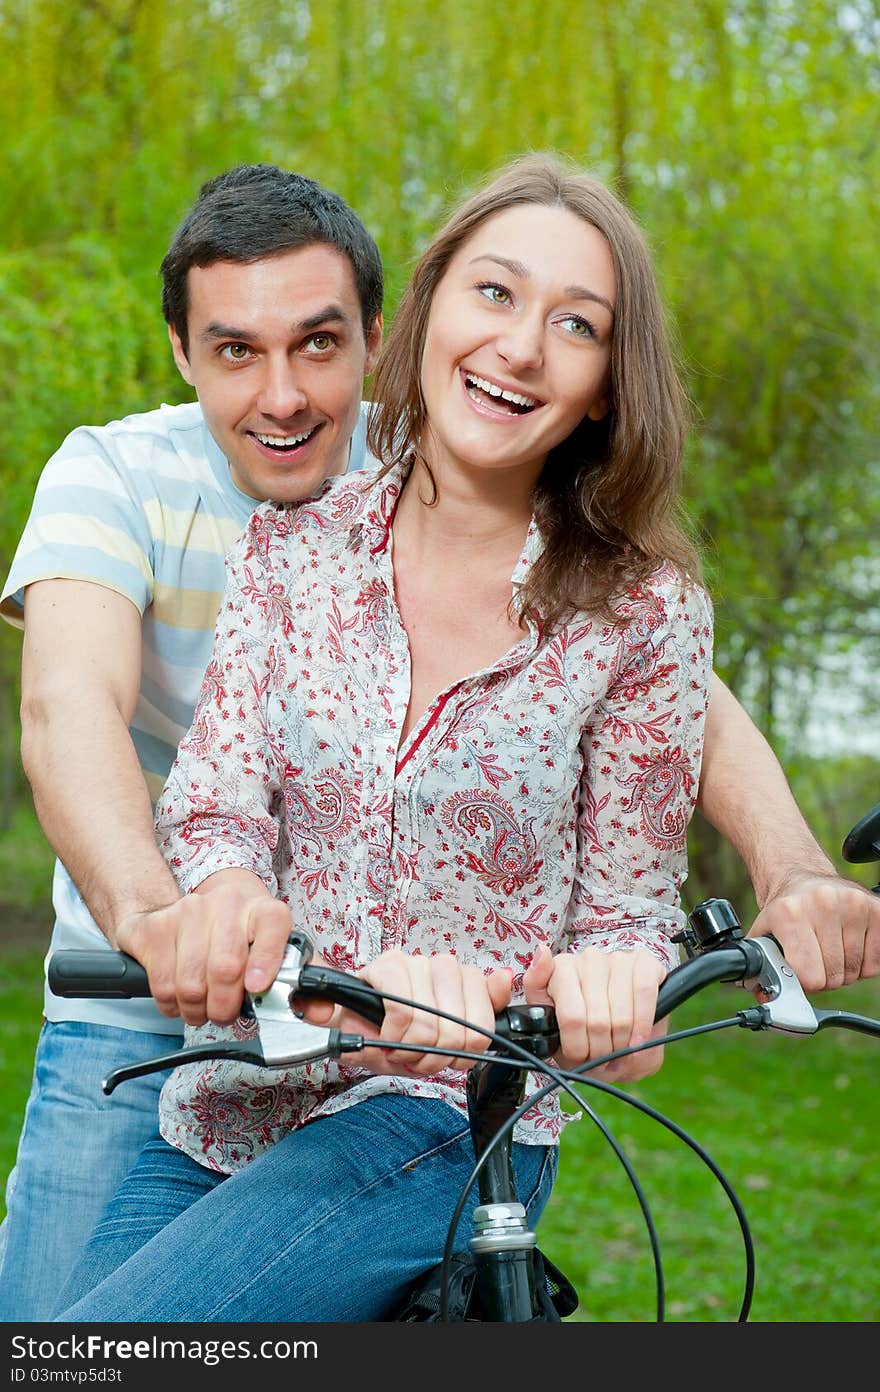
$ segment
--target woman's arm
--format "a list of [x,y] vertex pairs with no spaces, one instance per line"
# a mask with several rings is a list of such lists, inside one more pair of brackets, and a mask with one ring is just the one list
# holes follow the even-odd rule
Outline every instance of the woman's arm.
[[[669,582],[636,598],[631,626],[621,637],[614,678],[584,735],[576,877],[566,927],[569,949],[554,957],[540,950],[524,978],[527,1000],[551,999],[561,1015],[562,1049],[567,1061],[576,1062],[657,1036],[653,1020],[659,982],[680,957],[672,937],[684,924],[679,892],[687,872],[687,830],[696,802],[712,657],[712,612],[705,592],[692,587],[682,594]],[[609,1070],[617,1078],[635,1079],[657,1070],[663,1058],[659,1049],[632,1056]]]

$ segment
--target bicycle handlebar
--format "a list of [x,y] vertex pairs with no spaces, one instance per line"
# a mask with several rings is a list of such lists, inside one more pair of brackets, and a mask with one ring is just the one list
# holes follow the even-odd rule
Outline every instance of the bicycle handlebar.
[[[151,993],[147,971],[137,960],[122,952],[67,949],[53,953],[48,965],[48,984],[53,994],[68,998],[128,999],[149,997]],[[656,1019],[663,1018],[708,984],[727,978],[738,981],[759,976],[765,964],[765,956],[754,940],[745,939],[730,948],[720,948],[681,964],[670,972],[659,988]],[[351,1010],[377,1026],[384,1020],[384,1006],[380,995],[363,980],[332,968],[311,964],[301,967],[296,994],[304,998],[330,1000]],[[503,1036],[505,1022],[512,1011],[521,1012],[535,1007],[510,1007],[496,1018]],[[509,1031],[513,1038],[519,1031],[512,1024]]]
[[[820,1021],[773,939],[745,939],[733,909],[723,900],[708,900],[692,912],[682,940],[690,958],[670,972],[659,988],[655,1019],[663,1019],[705,986],[719,981],[742,982],[765,996],[763,1025],[796,1033],[814,1033]],[[292,932],[276,981],[263,996],[245,1002],[245,1012],[254,1014],[262,1026],[273,1026],[273,1043],[255,1060],[266,1065],[298,1061],[306,1055],[290,1051],[294,1018],[290,1010],[291,998],[331,1000],[379,1026],[385,1014],[381,995],[364,980],[325,965],[309,963],[313,947],[306,936]],[[121,952],[66,950],[55,953],[49,961],[48,982],[53,993],[67,997],[116,998],[147,997],[150,993],[147,972],[135,959]],[[555,1014],[551,1006],[515,1005],[498,1014],[495,1030],[502,1039],[523,1044],[534,1057],[548,1059],[560,1046]],[[855,1016],[845,1021],[842,1012],[827,1012],[827,1023],[848,1023],[851,1028],[866,1028]],[[312,1033],[305,1051],[311,1056],[316,1042]],[[329,1031],[338,1045],[338,1032]]]
[[[688,927],[676,940],[684,943],[689,959],[671,971],[659,988],[654,1020],[661,1020],[710,983],[740,982],[760,996],[760,1007],[740,1013],[740,1023],[754,1029],[769,1028],[796,1034],[810,1034],[832,1024],[880,1036],[880,1022],[842,1011],[815,1011],[773,938],[745,938],[735,912],[726,900],[710,899],[697,906],[688,917]],[[310,963],[312,944],[304,934],[292,932],[275,983],[261,996],[243,1000],[243,1013],[255,1016],[260,1026],[259,1040],[229,1041],[187,1049],[114,1073],[104,1084],[109,1093],[122,1079],[198,1058],[234,1057],[266,1067],[292,1066],[319,1057],[331,1057],[364,1047],[363,1037],[301,1024],[290,1010],[293,998],[329,1000],[353,1011],[376,1026],[383,1022],[385,1009],[381,994],[364,980],[328,966]],[[66,950],[53,954],[48,965],[48,983],[53,993],[66,997],[131,998],[150,996],[148,974],[138,961],[121,952]],[[505,1042],[517,1044],[537,1061],[550,1059],[559,1049],[559,1034],[553,1006],[513,1005],[496,1016],[495,1033]]]
[[[559,1052],[559,1035],[553,1006],[511,1006],[496,1017],[495,1035],[515,1047],[505,1050],[495,1042],[468,1075],[468,1112],[477,1165],[468,1187],[479,1178],[481,1228],[471,1244],[491,1320],[511,1322],[534,1319],[536,1306],[531,1250],[535,1240],[523,1213],[520,1238],[509,1229],[516,1193],[512,1164],[512,1128],[522,1109],[523,1073]],[[326,965],[311,963],[312,945],[304,935],[291,933],[278,976],[262,997],[245,996],[241,1013],[255,1016],[260,1029],[251,1040],[219,1040],[116,1069],[102,1082],[105,1095],[128,1079],[188,1062],[231,1058],[265,1067],[288,1067],[363,1049],[364,1037],[305,1024],[291,1011],[294,999],[329,999],[379,1026],[386,1014],[382,995],[364,980]],[[842,1011],[814,1011],[774,938],[746,938],[728,901],[714,899],[697,906],[678,938],[689,958],[669,973],[659,988],[654,1019],[662,1020],[703,988],[715,982],[740,983],[755,992],[760,1003],[718,1023],[810,1035],[826,1025],[838,1025],[880,1036],[880,1021]],[[48,983],[53,993],[67,997],[130,998],[150,996],[148,975],[140,963],[126,954],[102,950],[56,952],[48,963]],[[692,1140],[657,1113],[647,1109],[697,1151],[715,1173],[735,1207],[747,1250],[747,1282],[741,1319],[748,1313],[753,1275],[750,1234],[742,1209],[728,1182]],[[503,1252],[491,1244],[483,1251],[484,1226],[494,1242],[504,1239]],[[447,1252],[465,1194],[464,1190],[449,1230]],[[658,1308],[662,1319],[662,1281],[658,1269]],[[552,1079],[565,1083],[550,1063],[545,1065]],[[447,1255],[442,1269],[448,1282]],[[649,1212],[642,1206],[652,1234]],[[670,1038],[686,1038],[689,1030]],[[630,1180],[641,1193],[633,1172]],[[518,1284],[510,1284],[514,1269]]]

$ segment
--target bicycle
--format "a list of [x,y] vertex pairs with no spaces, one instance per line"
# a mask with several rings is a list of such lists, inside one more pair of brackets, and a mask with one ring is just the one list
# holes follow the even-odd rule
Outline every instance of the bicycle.
[[[746,1281],[738,1322],[748,1319],[754,1284],[754,1252],[745,1212],[731,1185],[706,1152],[674,1122],[625,1091],[587,1076],[597,1066],[631,1051],[623,1049],[570,1071],[556,1069],[550,1061],[560,1043],[552,1006],[511,1006],[497,1017],[490,1051],[469,1056],[478,1061],[468,1074],[467,1102],[476,1163],[451,1219],[442,1263],[413,1286],[405,1303],[388,1318],[405,1322],[478,1320],[507,1323],[561,1320],[575,1311],[579,1299],[570,1282],[541,1252],[514,1187],[511,1145],[515,1122],[541,1093],[523,1099],[525,1072],[534,1070],[548,1078],[541,1090],[565,1088],[598,1126],[615,1151],[635,1191],[650,1235],[657,1285],[658,1320],[663,1320],[663,1280],[659,1246],[647,1204],[632,1166],[606,1126],[573,1088],[580,1083],[624,1100],[663,1125],[695,1152],[722,1186],[739,1222],[746,1253]],[[687,959],[667,975],[658,994],[656,1019],[662,1019],[713,982],[737,983],[756,994],[758,1002],[728,1018],[672,1033],[638,1048],[648,1048],[731,1026],[806,1036],[835,1025],[880,1037],[880,1020],[840,1010],[815,1010],[773,938],[746,938],[732,905],[722,899],[707,899],[692,911],[679,938]],[[107,1095],[127,1079],[195,1060],[233,1058],[267,1068],[288,1067],[363,1049],[364,1036],[303,1024],[291,1014],[294,998],[331,1000],[380,1025],[384,1014],[383,996],[361,979],[310,961],[313,946],[304,934],[293,932],[275,982],[263,996],[245,1000],[244,1012],[257,1018],[260,1035],[248,1041],[224,1041],[178,1050],[144,1063],[116,1068],[102,1083]],[[140,964],[121,953],[65,951],[54,954],[49,963],[49,984],[56,995],[125,998],[150,994],[147,976]],[[843,845],[843,856],[850,864],[880,861],[880,803],[850,831]],[[453,1240],[467,1197],[476,1182],[481,1200],[473,1215],[474,1231],[467,1254],[453,1252]]]

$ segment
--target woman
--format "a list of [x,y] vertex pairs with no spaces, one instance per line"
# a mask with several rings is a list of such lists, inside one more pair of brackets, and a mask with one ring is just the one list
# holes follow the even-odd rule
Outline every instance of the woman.
[[[162,845],[184,890],[237,895],[243,905],[281,898],[327,959],[390,991],[486,1026],[511,997],[554,1001],[561,1024],[561,1061],[571,1065],[652,1036],[657,986],[676,959],[686,831],[696,795],[711,659],[711,615],[692,549],[674,522],[684,437],[684,400],[671,360],[649,256],[632,218],[601,184],[547,156],[532,156],[513,163],[456,211],[422,257],[398,310],[376,377],[372,449],[385,463],[376,473],[333,482],[316,501],[293,508],[260,507],[230,561],[226,598],[199,706],[157,810]],[[419,1274],[440,1260],[450,1215],[473,1162],[465,1113],[463,1051],[485,1048],[485,1039],[445,1020],[391,1005],[381,1034],[448,1055],[366,1050],[356,1066],[324,1064],[272,1076],[228,1062],[179,1069],[163,1090],[160,1139],[146,1151],[107,1212],[70,1284],[62,1320],[380,1320]],[[550,1191],[563,1119],[555,1099],[543,1098],[520,1121],[514,1150],[518,1188],[534,1223]],[[660,1066],[659,1048],[612,1066],[613,1077],[634,1079]],[[336,1010],[333,1023],[362,1032],[364,1023]],[[306,1017],[325,1024],[330,1008],[310,1004]]]

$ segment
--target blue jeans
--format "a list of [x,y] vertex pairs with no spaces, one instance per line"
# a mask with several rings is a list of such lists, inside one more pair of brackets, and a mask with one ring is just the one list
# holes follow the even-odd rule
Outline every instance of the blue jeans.
[[[442,1259],[448,1224],[474,1163],[469,1127],[459,1113],[440,1100],[385,1093],[311,1123],[290,1134],[229,1179],[207,1170],[158,1138],[148,1146],[109,1207],[61,1298],[59,1320],[66,1322],[378,1321],[394,1309],[415,1279]],[[558,1164],[555,1146],[514,1146],[514,1166],[518,1193],[534,1224],[548,1199]],[[480,1198],[473,1188],[456,1235],[456,1249],[464,1248],[471,1233],[471,1215]]]
[[165,1054],[181,1045],[179,1037],[77,1022],[44,1023],[37,1046],[34,1076],[19,1143],[16,1164],[9,1177],[6,1192],[7,1216],[0,1231],[0,1319],[6,1323],[49,1320],[61,1288],[107,1203],[157,1125],[158,1094],[167,1072],[128,1081],[108,1098],[101,1092],[101,1080],[116,1066]]

